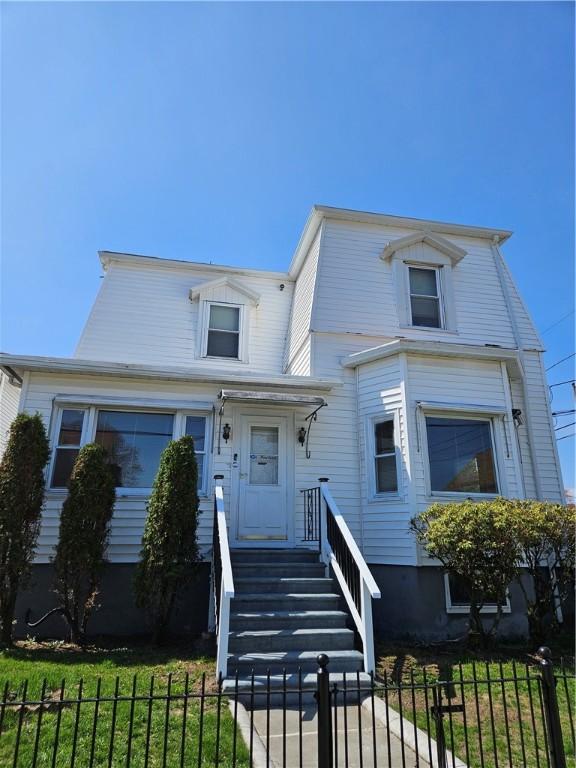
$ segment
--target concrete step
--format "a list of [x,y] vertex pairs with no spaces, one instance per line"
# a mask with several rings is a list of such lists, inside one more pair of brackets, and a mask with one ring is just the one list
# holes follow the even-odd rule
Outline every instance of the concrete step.
[[240,631],[232,631],[229,635],[229,651],[234,654],[249,653],[257,649],[259,653],[312,650],[320,646],[328,651],[345,650],[354,650],[354,631],[344,628],[305,629],[299,628],[293,629],[283,629]]
[[324,577],[283,577],[275,578],[272,576],[264,576],[262,577],[234,578],[235,589],[237,593],[252,593],[256,592],[275,593],[326,593],[333,587],[333,579]]
[[325,566],[319,562],[260,562],[256,563],[240,562],[233,564],[234,579],[253,578],[261,576],[264,574],[274,578],[287,577],[323,577],[325,574]]
[[332,592],[314,593],[291,593],[245,592],[240,594],[236,592],[235,598],[231,601],[231,612],[265,612],[270,611],[271,607],[283,611],[312,611],[337,610],[340,605],[340,595]]
[[303,548],[297,549],[231,549],[231,559],[233,564],[239,563],[272,562],[280,563],[293,562],[319,562],[319,554],[317,550],[316,551]]
[[248,630],[265,629],[277,629],[288,628],[296,626],[302,628],[336,628],[345,627],[347,622],[347,613],[339,610],[280,611],[269,611],[232,613],[230,617],[230,630],[237,630],[244,629]]
[[[277,675],[231,676],[223,680],[222,687],[224,694],[232,698],[238,698],[249,710],[269,707],[301,707],[315,704],[314,695],[317,689],[317,672],[300,673],[294,673]],[[338,688],[337,703],[341,705],[344,701],[344,685],[347,690],[345,700],[347,705],[354,704],[368,695],[371,687],[371,676],[363,672],[329,674],[331,690],[335,684]]]
[[[243,677],[251,675],[252,671],[258,675],[266,675],[269,670],[271,674],[283,674],[285,669],[287,673],[298,674],[299,668],[303,673],[316,672],[318,667],[317,660],[318,654],[326,652],[322,650],[309,651],[261,652],[253,652],[242,654],[228,654],[228,677],[234,677],[237,673]],[[363,665],[363,656],[359,651],[353,650],[327,651],[330,658],[330,663],[335,672],[351,672],[362,671]]]

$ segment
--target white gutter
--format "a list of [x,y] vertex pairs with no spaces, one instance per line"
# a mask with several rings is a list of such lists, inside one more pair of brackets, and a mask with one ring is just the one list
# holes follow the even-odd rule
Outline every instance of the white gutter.
[[524,353],[522,341],[506,279],[505,269],[503,259],[498,246],[499,238],[495,235],[490,245],[493,255],[509,317],[515,342],[518,349],[518,356],[522,370],[521,378],[524,407],[526,414],[526,425],[527,435],[530,451],[530,459],[534,480],[537,498],[543,499],[541,483],[535,460],[535,439],[533,431],[530,401],[524,371]]

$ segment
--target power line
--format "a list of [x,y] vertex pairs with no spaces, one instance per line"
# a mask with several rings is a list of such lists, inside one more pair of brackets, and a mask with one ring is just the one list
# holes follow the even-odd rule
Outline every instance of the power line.
[[568,313],[553,323],[541,332],[542,335],[546,333],[553,328],[569,317],[574,314],[574,310],[573,310]]
[[576,425],[576,422],[572,422],[555,428],[555,431],[557,431]]
[[568,380],[564,381],[548,385],[550,389],[551,388],[567,384],[572,384],[576,383],[576,380]]
[[558,361],[552,365],[545,369],[548,371],[555,367],[561,363],[570,359],[576,355],[576,353],[573,353]]
[[576,412],[576,409],[568,409],[566,410],[559,411],[555,412],[552,412],[552,416],[559,416],[572,414]]
[[562,436],[557,438],[557,441],[573,437],[576,437],[576,433],[572,433],[574,434],[566,435]]

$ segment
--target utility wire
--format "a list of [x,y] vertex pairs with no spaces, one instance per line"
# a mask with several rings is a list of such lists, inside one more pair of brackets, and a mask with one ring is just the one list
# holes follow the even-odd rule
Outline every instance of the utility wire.
[[576,412],[576,409],[568,409],[562,411],[552,412],[552,416],[559,416],[572,414]]
[[560,360],[555,363],[547,368],[546,367],[546,371],[548,371],[565,361],[570,359],[576,355],[576,352],[575,352]]
[[572,384],[576,383],[576,380],[568,380],[564,381],[548,385],[550,389],[551,388],[567,384]]
[[557,438],[557,441],[573,437],[576,437],[576,433],[572,433],[574,434],[566,435],[562,436]]
[[572,422],[555,428],[555,431],[557,431],[576,425],[576,422]]
[[543,335],[569,317],[574,314],[574,310],[573,310],[568,313],[553,323],[541,332],[542,334]]

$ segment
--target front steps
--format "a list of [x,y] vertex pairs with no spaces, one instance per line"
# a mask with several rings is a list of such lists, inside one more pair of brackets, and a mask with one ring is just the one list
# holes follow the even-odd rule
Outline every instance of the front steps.
[[369,683],[369,676],[363,673],[363,655],[355,646],[355,635],[348,622],[348,614],[333,579],[325,576],[325,568],[315,551],[301,549],[237,549],[231,551],[235,596],[231,603],[228,668],[228,677],[224,682],[224,690],[231,693],[237,687],[245,696],[253,690],[263,692],[267,690],[269,678],[270,691],[281,697],[285,678],[287,690],[297,689],[301,680],[303,689],[316,689],[317,654],[326,653],[330,658],[329,670],[331,682],[342,682],[344,672],[350,687]]

